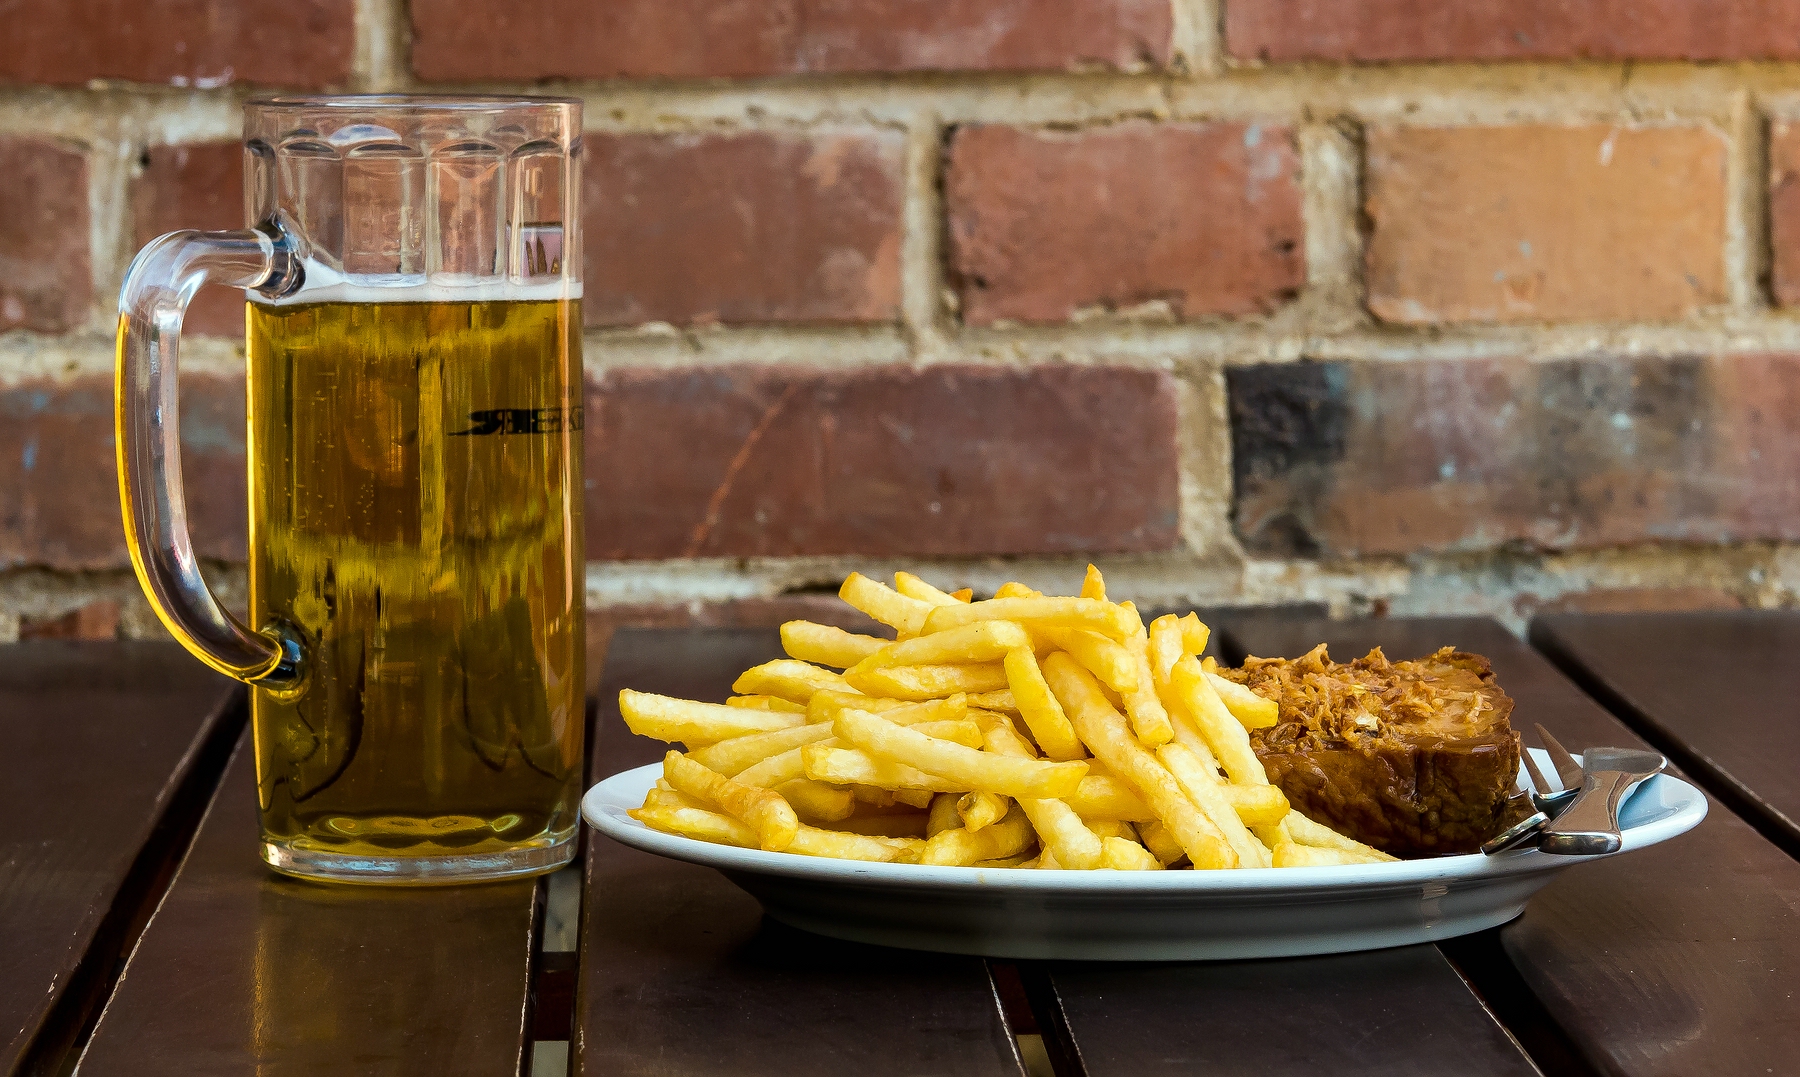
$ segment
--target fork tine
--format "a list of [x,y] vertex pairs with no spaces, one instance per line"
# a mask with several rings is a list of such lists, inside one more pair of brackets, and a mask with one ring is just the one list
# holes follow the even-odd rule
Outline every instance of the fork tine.
[[1522,759],[1525,765],[1534,790],[1539,796],[1548,796],[1555,792],[1540,769],[1529,749],[1524,749],[1521,753]]
[[1563,789],[1571,789],[1580,787],[1582,770],[1581,765],[1575,762],[1569,752],[1540,724],[1534,723],[1534,727],[1558,772]]

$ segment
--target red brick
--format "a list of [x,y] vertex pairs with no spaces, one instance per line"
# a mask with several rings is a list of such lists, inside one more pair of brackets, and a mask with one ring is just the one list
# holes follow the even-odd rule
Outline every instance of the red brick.
[[1165,374],[1112,368],[1042,367],[1024,371],[943,365],[920,370],[884,368],[837,374],[773,367],[614,371],[589,389],[587,410],[588,556],[604,560],[833,554],[952,556],[1150,551],[1174,547],[1178,533],[1176,407],[1173,381]]
[[87,641],[111,640],[117,638],[121,612],[120,602],[110,599],[94,600],[58,616],[40,618],[27,616],[22,618],[19,633],[19,639],[61,639]]
[[[132,181],[130,193],[135,250],[161,234],[180,229],[220,230],[245,228],[243,184],[243,151],[237,141],[151,147],[144,155],[143,172]],[[189,306],[183,332],[206,335],[241,337],[244,332],[244,291],[215,286],[203,289]]]
[[58,333],[84,321],[92,296],[86,158],[81,152],[42,140],[0,137],[0,229],[0,330],[21,328]]
[[[130,564],[124,546],[114,450],[112,378],[95,375],[60,383],[36,380],[0,389],[0,569],[34,565],[67,571],[117,568]],[[245,397],[242,380],[189,374],[181,382],[181,426],[186,497],[195,546],[201,557],[243,561],[246,547]]]
[[1800,305],[1800,124],[1780,123],[1772,126],[1769,150],[1771,171],[1770,218],[1772,256],[1772,286],[1776,302],[1784,306]]
[[891,639],[894,631],[842,602],[835,594],[807,593],[764,598],[742,599],[713,602],[621,604],[588,609],[585,632],[587,691],[590,696],[597,690],[613,633],[622,628],[775,628],[788,620],[803,619]]
[[1291,135],[1285,128],[1232,124],[1159,124],[1132,122],[1078,133],[980,125],[956,131],[950,144],[945,189],[950,268],[967,323],[986,324],[1001,320],[1055,323],[1086,307],[1120,308],[1162,299],[1179,316],[1264,313],[1291,297],[1304,279],[1298,163]]
[[437,81],[668,77],[681,78],[786,75],[811,73],[1162,67],[1171,57],[1172,19],[1168,0],[857,0],[608,0],[541,0],[537,3],[506,5],[473,0],[412,0],[413,69],[422,80]]
[[205,87],[250,83],[315,89],[341,84],[350,78],[354,43],[354,0],[11,0],[0,14],[0,81],[80,87],[95,79]]
[[832,322],[893,321],[899,314],[903,142],[895,133],[799,135],[752,132],[727,135],[588,134],[584,170],[585,316],[589,324]]
[[1725,140],[1716,130],[1698,127],[1521,126],[1470,128],[1381,128],[1367,132],[1366,210],[1372,226],[1366,253],[1369,308],[1385,321],[1414,324],[1556,320],[1670,320],[1724,300]]
[[1790,0],[1385,0],[1232,0],[1224,5],[1227,54],[1240,59],[1358,61],[1468,61],[1518,59],[1556,60],[1583,59],[1755,60],[1800,58],[1800,3]]
[[1329,557],[1489,550],[1512,543],[1552,551],[1649,542],[1709,543],[1800,540],[1800,354],[1761,354],[1724,357],[1599,357],[1539,362],[1508,358],[1440,361],[1296,363],[1233,368],[1228,374],[1234,455],[1236,527],[1254,552]]

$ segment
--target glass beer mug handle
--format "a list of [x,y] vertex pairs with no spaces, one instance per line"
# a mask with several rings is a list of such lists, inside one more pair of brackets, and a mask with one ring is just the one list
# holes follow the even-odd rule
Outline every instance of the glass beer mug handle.
[[300,259],[289,236],[273,223],[255,229],[211,232],[183,231],[167,234],[146,245],[129,268],[120,297],[115,396],[117,451],[125,533],[134,569],[159,618],[186,648],[213,668],[251,684],[282,693],[298,692],[304,685],[304,654],[297,635],[279,623],[250,631],[220,605],[200,573],[189,532],[181,478],[177,378],[179,337],[186,307],[204,282],[255,289],[274,298],[294,292],[302,281]]

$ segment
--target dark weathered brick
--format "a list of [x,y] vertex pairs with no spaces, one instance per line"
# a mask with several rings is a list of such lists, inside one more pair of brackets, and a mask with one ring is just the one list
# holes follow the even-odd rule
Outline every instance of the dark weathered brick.
[[1258,313],[1271,309],[1295,293],[1304,277],[1298,161],[1288,129],[1238,124],[1163,124],[1132,122],[1076,132],[985,125],[958,129],[950,144],[945,189],[950,265],[966,321],[980,325],[1000,320],[1063,321],[1084,307],[1120,308],[1161,299],[1179,316]]
[[[34,565],[68,571],[116,568],[129,564],[124,544],[114,448],[112,379],[105,376],[87,376],[64,383],[36,381],[0,389],[0,569]],[[181,380],[181,426],[186,497],[195,546],[202,557],[242,561],[246,548],[245,396],[242,380],[187,373]]]
[[412,0],[412,63],[419,78],[432,81],[663,77],[694,78],[841,72],[893,72],[939,70],[1050,70],[1095,66],[1119,69],[1166,65],[1171,57],[1172,15],[1168,0],[959,0],[955,3],[881,0],[614,0],[542,0],[529,4],[498,4],[475,0]]
[[1487,550],[1509,544],[1556,550],[1658,541],[1711,542],[1800,539],[1800,355],[1775,354],[1720,357],[1601,357],[1537,362],[1520,359],[1309,363],[1244,367],[1228,371],[1234,450],[1236,527],[1247,547],[1258,554],[1344,556]]
[[0,137],[0,329],[23,328],[57,333],[82,323],[92,298],[86,158],[80,151],[39,139]]
[[621,559],[839,554],[950,556],[1146,551],[1172,548],[1178,539],[1176,406],[1173,381],[1165,374],[1120,369],[1052,366],[1020,371],[977,367],[885,368],[836,374],[772,367],[613,371],[590,389],[587,416],[587,529],[590,558]]
[[99,599],[85,604],[56,616],[44,617],[25,616],[21,618],[19,637],[23,639],[62,639],[88,641],[110,640],[117,637],[122,608],[118,601],[110,599]]
[[656,321],[679,323],[861,322],[895,320],[899,310],[903,140],[895,133],[791,134],[754,132],[728,135],[589,134],[584,172],[585,318],[590,325],[622,325]]
[[319,88],[341,84],[349,80],[354,49],[355,0],[11,0],[0,9],[0,81],[75,86],[102,79],[205,88],[240,83]]
[[[237,141],[183,145],[150,147],[144,155],[143,172],[132,180],[130,192],[134,244],[137,249],[163,233],[181,229],[219,230],[244,228],[243,150]],[[214,286],[203,289],[190,304],[184,322],[184,333],[241,337],[244,331],[244,291]]]
[[1368,304],[1380,319],[1407,324],[1557,320],[1668,320],[1724,300],[1725,138],[1713,128],[1690,127],[1545,126],[1371,129],[1367,135],[1366,210],[1373,227],[1367,245]]
[[1467,61],[1521,59],[1558,60],[1587,59],[1747,60],[1800,58],[1800,3],[1788,0],[1423,0],[1230,0],[1224,5],[1227,54],[1241,59],[1359,61]]

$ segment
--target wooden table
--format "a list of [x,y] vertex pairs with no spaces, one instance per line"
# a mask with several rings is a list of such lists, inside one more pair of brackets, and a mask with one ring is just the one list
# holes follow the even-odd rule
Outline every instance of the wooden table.
[[[425,891],[330,887],[275,877],[256,860],[253,788],[240,692],[166,647],[35,644],[0,648],[0,733],[34,763],[0,793],[8,819],[0,879],[0,1013],[13,1040],[2,1073],[148,1074],[782,1074],[1150,1075],[1204,1073],[1457,1074],[1755,1074],[1789,1072],[1800,1053],[1800,865],[1720,803],[1696,833],[1658,848],[1570,871],[1505,928],[1441,945],[1282,961],[1163,965],[994,961],[835,942],[765,921],[754,901],[717,874],[591,838],[581,867],[551,880]],[[1324,638],[1343,654],[1379,641],[1399,656],[1451,641],[1491,655],[1524,720],[1539,720],[1578,743],[1636,743],[1634,735],[1537,654],[1489,621],[1331,622],[1219,615],[1214,622],[1223,656],[1300,650]],[[613,701],[620,686],[722,699],[735,672],[778,652],[773,631],[622,631],[612,644],[597,703],[592,778],[656,759],[663,747],[625,732]],[[1686,744],[1682,725],[1658,717],[1658,737]],[[1720,769],[1756,790],[1756,773],[1726,761]],[[576,891],[580,930],[559,922]]]

